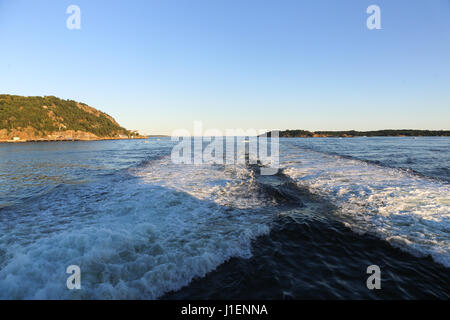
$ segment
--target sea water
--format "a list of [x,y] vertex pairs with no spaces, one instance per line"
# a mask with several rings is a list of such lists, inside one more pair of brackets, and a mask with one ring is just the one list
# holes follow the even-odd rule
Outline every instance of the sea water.
[[[189,165],[172,163],[170,155],[174,144],[169,138],[128,141],[64,142],[11,144],[0,145],[0,299],[112,299],[251,298],[449,298],[450,236],[450,137],[378,137],[345,139],[333,138],[316,138],[280,139],[280,173],[273,177],[262,177],[246,164],[226,165]],[[369,291],[366,286],[366,267],[379,264],[382,274],[382,290]],[[81,270],[81,290],[68,290],[66,268],[76,264]]]

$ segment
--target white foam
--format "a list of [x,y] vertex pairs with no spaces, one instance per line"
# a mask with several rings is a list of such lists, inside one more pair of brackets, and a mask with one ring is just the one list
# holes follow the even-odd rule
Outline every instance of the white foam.
[[146,167],[135,172],[136,176],[141,177],[146,183],[150,184],[159,185],[169,189],[184,192],[198,199],[212,201],[220,205],[243,209],[258,208],[264,205],[275,205],[271,201],[257,192],[258,186],[255,177],[255,173],[247,168],[245,165],[210,165],[206,164],[198,165],[180,165],[174,164],[167,158],[152,162]]
[[386,168],[361,161],[344,158],[294,147],[284,145],[282,164],[285,174],[293,178],[300,187],[306,188],[311,192],[331,201],[338,207],[338,214],[349,227],[358,232],[371,232],[394,245],[417,255],[430,255],[437,261],[450,268],[450,186],[443,183],[422,177],[397,169]]
[[[60,188],[36,201],[15,209],[21,212],[4,211],[0,217],[0,269],[0,298],[31,299],[154,299],[171,290],[176,290],[188,284],[196,277],[201,277],[232,257],[251,257],[251,239],[269,232],[266,216],[240,209],[250,207],[259,208],[264,205],[254,194],[249,171],[244,168],[237,170],[221,170],[213,167],[173,165],[166,159],[132,171],[133,177],[111,177],[111,181],[105,181],[101,184],[76,185],[70,189]],[[82,274],[82,290],[69,291],[66,287],[66,268],[70,265],[80,265]]]

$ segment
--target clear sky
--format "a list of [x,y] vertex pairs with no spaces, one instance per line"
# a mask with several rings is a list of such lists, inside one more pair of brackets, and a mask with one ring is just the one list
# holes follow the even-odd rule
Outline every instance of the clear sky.
[[[347,129],[366,130],[390,128],[450,129],[450,0],[391,0],[387,1],[363,0],[292,0],[159,0],[155,1],[71,0],[0,0],[0,93],[27,95],[51,95],[84,102],[115,117],[123,126],[150,134],[169,134],[176,128],[192,129],[194,120],[201,120],[207,128],[232,128],[334,130]],[[81,8],[81,30],[66,29],[66,9],[73,3]],[[381,9],[381,30],[370,30],[366,27],[367,7],[376,3]]]

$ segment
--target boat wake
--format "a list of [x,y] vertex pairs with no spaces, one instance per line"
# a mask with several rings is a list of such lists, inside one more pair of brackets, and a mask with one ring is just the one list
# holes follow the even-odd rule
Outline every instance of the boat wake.
[[[436,261],[450,268],[450,191],[448,185],[400,170],[304,149],[291,149],[282,153],[280,174],[273,176],[260,176],[258,166],[190,165],[172,164],[169,156],[156,158],[85,184],[60,185],[39,197],[21,204],[0,208],[0,299],[156,299],[168,292],[175,291],[204,276],[234,257],[248,259],[252,257],[252,242],[261,236],[269,234],[273,221],[281,216],[292,215],[292,222],[301,221],[302,214],[319,220],[328,215],[343,223],[357,233],[370,233],[402,249],[417,255],[430,255]],[[81,268],[83,290],[71,291],[66,288],[66,267],[77,264]],[[315,198],[326,204],[319,210],[307,199]]]

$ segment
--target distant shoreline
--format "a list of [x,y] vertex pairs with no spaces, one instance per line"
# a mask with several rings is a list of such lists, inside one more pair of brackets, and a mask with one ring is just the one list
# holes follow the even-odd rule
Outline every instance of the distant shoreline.
[[[157,136],[150,136],[130,138],[110,138],[88,139],[71,139],[33,140],[20,140],[16,141],[10,140],[0,140],[0,144],[11,144],[34,143],[57,142],[84,142],[97,141],[120,140],[146,140],[152,138],[166,138],[171,136],[165,136],[165,135]],[[450,135],[422,135],[420,136],[392,135],[390,136],[279,136],[279,138],[386,138],[390,137],[407,138],[435,137],[450,137]],[[267,137],[272,137],[269,133]],[[264,136],[260,135],[259,138]]]
[[146,136],[138,136],[140,137],[128,138],[119,138],[121,137],[113,138],[109,138],[87,139],[41,139],[19,140],[0,140],[0,145],[1,143],[6,144],[11,144],[30,143],[51,142],[77,142],[81,141],[85,142],[92,141],[97,141],[118,140],[131,140],[148,139],[148,137]]
[[[450,137],[450,136],[444,135],[434,135],[424,136],[426,135],[418,136],[405,136],[399,135],[395,136],[391,135],[393,136],[315,136],[311,137],[303,136],[293,137],[281,136],[278,138],[287,138],[291,139],[298,138],[345,138],[394,138],[417,138],[434,137],[438,138],[439,137]],[[261,137],[263,136],[259,136],[257,137]]]
[[281,138],[319,138],[338,137],[343,138],[366,137],[413,137],[450,136],[450,130],[425,130],[405,129],[397,130],[385,129],[387,130],[367,131],[357,131],[353,130],[345,131],[313,131],[315,132],[304,130],[273,130],[266,133],[267,137],[271,137],[273,132],[278,132],[278,136]]

